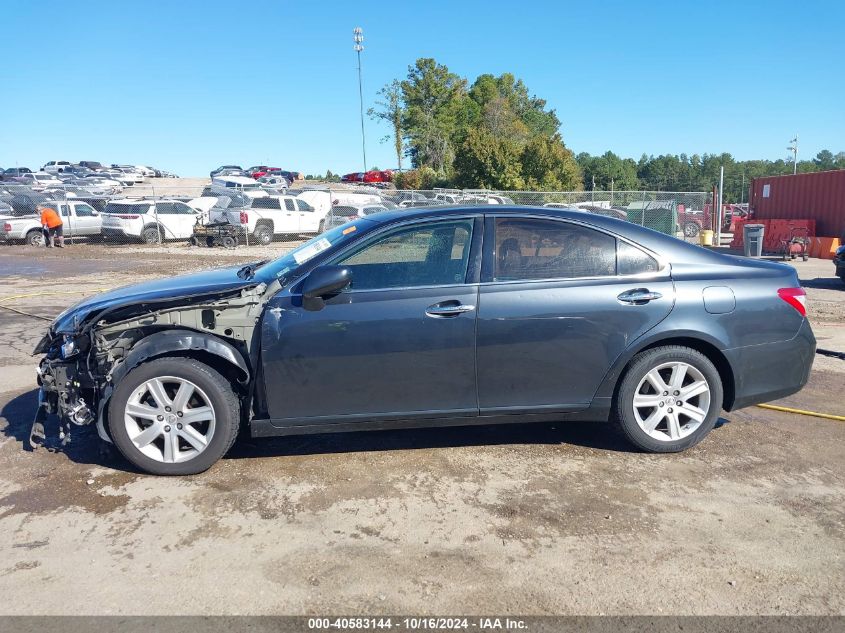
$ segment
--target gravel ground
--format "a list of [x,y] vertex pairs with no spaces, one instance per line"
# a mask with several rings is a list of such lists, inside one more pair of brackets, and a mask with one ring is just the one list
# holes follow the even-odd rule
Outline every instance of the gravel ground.
[[[657,456],[635,453],[606,425],[578,423],[383,432],[239,441],[229,456],[205,474],[188,478],[152,478],[129,471],[122,461],[101,457],[89,428],[75,435],[71,446],[32,453],[22,450],[35,407],[32,348],[46,323],[0,309],[0,532],[0,613],[107,614],[509,613],[533,614],[845,614],[845,423],[754,408],[726,414],[706,442],[682,454]],[[51,317],[86,293],[202,267],[262,259],[286,248],[226,251],[177,247],[117,249],[90,246],[51,251],[14,247],[0,249],[1,302],[28,313]],[[845,351],[845,288],[833,276],[829,260],[796,263],[809,295],[811,316],[821,347]],[[845,361],[818,356],[808,387],[784,403],[845,416],[841,395]]]

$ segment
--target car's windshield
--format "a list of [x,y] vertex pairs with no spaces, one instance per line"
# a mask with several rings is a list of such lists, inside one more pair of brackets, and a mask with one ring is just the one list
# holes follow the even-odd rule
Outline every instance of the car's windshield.
[[271,261],[260,268],[259,275],[266,280],[277,279],[287,276],[297,268],[319,254],[327,250],[336,248],[356,238],[365,227],[369,228],[373,224],[366,220],[360,219],[334,228],[313,238],[281,257]]

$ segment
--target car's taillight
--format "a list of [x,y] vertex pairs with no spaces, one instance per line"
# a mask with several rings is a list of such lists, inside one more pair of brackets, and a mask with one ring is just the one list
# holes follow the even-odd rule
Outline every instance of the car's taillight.
[[243,224],[248,224],[248,213],[241,210],[240,215],[240,223]]
[[12,228],[11,224],[9,223],[5,223],[4,226],[4,231],[7,232],[11,232]]
[[778,290],[778,296],[787,303],[797,310],[802,316],[806,317],[807,313],[806,308],[806,292],[801,288],[782,288]]

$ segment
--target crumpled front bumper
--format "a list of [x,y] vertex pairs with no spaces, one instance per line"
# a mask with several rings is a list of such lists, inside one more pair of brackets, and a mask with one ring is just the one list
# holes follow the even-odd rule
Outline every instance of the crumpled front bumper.
[[[40,362],[36,369],[37,381],[39,386],[38,405],[31,428],[29,440],[30,448],[35,449],[43,445],[46,440],[44,422],[48,414],[57,414],[59,418],[59,437],[63,444],[69,442],[71,425],[82,426],[90,424],[98,417],[95,413],[96,408],[93,395],[96,391],[95,387],[80,370],[79,359],[67,360],[52,358],[48,354]],[[36,346],[36,354],[45,340],[50,341],[49,334]],[[104,429],[99,435],[105,435]]]

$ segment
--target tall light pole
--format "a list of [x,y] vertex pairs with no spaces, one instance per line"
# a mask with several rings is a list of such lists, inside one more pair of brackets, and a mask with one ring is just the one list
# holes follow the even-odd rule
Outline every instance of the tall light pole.
[[793,174],[797,174],[797,165],[798,143],[798,134],[796,133],[795,137],[790,140],[791,145],[786,148],[793,153],[793,164],[794,162],[793,170]]
[[362,84],[361,53],[364,48],[362,43],[364,39],[363,35],[363,31],[361,27],[357,27],[353,29],[354,50],[357,52],[358,68],[359,98],[360,104],[360,113],[362,140],[362,147],[364,170],[365,173],[367,169],[365,140],[364,119]]

